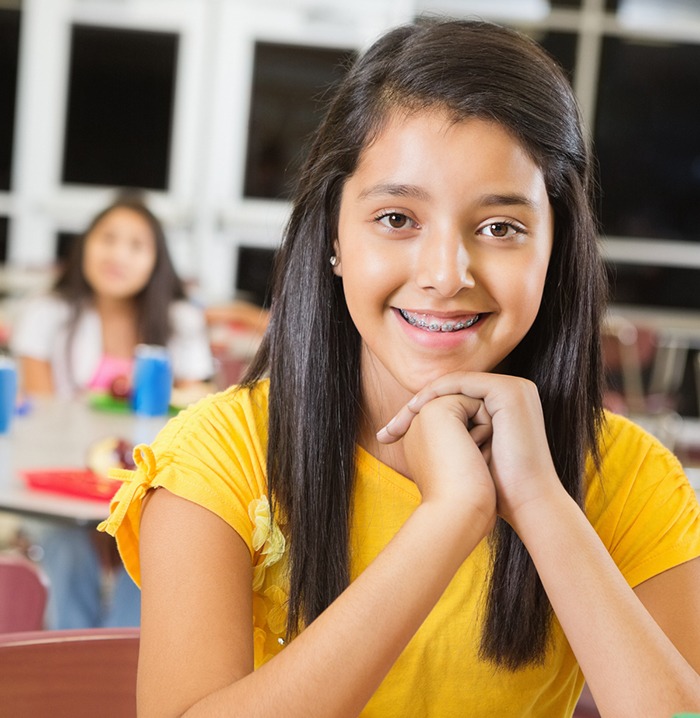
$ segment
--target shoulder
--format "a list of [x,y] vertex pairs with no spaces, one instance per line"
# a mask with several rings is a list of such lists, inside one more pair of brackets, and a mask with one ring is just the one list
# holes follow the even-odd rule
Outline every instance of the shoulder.
[[21,355],[27,355],[31,356],[38,351],[45,352],[49,351],[56,333],[65,327],[70,317],[71,310],[69,304],[64,300],[54,295],[39,295],[26,301],[19,311],[16,320],[13,324],[11,339],[11,347],[14,354]]
[[231,491],[243,497],[258,497],[266,491],[266,473],[268,406],[268,382],[261,382],[251,389],[234,386],[225,391],[208,396],[181,412],[166,425],[152,445],[153,454],[156,460],[157,475],[155,484],[164,485],[178,493],[185,490],[217,498],[217,504],[226,505]]
[[630,584],[635,585],[664,570],[696,556],[700,551],[700,508],[695,494],[677,457],[654,436],[627,418],[608,413],[600,437],[600,463],[598,467],[588,459],[585,508],[587,516]]
[[682,468],[676,456],[653,435],[636,423],[625,417],[606,411],[605,420],[599,438],[599,451],[601,458],[602,473],[607,476],[621,472],[628,476],[641,469],[651,467],[657,470],[676,470],[682,472]]
[[69,303],[64,299],[54,294],[45,294],[33,297],[26,302],[20,314],[20,319],[29,319],[38,318],[44,320],[64,321],[68,319],[71,309]]

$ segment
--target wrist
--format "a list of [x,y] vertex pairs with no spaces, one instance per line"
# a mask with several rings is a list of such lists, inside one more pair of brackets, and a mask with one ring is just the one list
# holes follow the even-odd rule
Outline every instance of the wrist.
[[495,525],[496,515],[495,507],[492,500],[490,509],[478,501],[463,502],[431,498],[423,501],[415,511],[423,516],[428,516],[435,528],[435,537],[445,543],[445,549],[459,552],[464,549],[465,554],[462,560],[466,558],[476,544],[489,534]]
[[550,528],[559,522],[568,514],[573,511],[580,514],[581,510],[573,499],[566,491],[559,481],[549,489],[525,501],[506,519],[521,539],[526,545],[542,534],[544,526]]

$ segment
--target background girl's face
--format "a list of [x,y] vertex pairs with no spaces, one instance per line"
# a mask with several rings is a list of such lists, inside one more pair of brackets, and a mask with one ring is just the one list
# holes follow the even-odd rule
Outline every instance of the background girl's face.
[[356,172],[346,181],[341,200],[336,253],[340,260],[334,271],[342,278],[348,308],[363,341],[362,369],[364,381],[374,375],[385,392],[392,387],[412,394],[437,377],[457,370],[490,371],[503,361],[529,330],[539,309],[552,245],[553,217],[542,172],[518,142],[499,125],[475,118],[455,123],[441,111],[426,111],[406,116],[397,113],[374,142],[362,153]]
[[87,281],[97,296],[114,299],[128,299],[138,294],[149,281],[156,262],[156,241],[148,221],[138,213],[128,208],[119,207],[111,211],[97,223],[86,239],[83,260],[83,271]]

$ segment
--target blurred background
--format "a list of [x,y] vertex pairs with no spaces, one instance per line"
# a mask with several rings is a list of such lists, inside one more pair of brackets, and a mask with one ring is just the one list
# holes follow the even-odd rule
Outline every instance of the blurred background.
[[[672,389],[681,415],[698,416],[696,354],[700,346],[700,149],[700,0],[269,0],[0,0],[0,323],[11,324],[13,301],[47,285],[74,237],[117,188],[134,187],[146,190],[153,209],[164,221],[177,267],[201,302],[211,305],[242,297],[265,305],[270,263],[289,209],[288,199],[309,133],[318,124],[326,95],[342,75],[348,62],[383,30],[426,13],[492,19],[520,29],[537,39],[565,68],[579,97],[588,131],[599,160],[601,240],[612,283],[614,306],[635,331],[648,328],[656,348],[682,345],[663,366],[645,367],[644,342],[635,334],[633,345],[644,383],[655,370],[664,391]],[[620,392],[625,394],[623,354],[614,345],[609,356],[620,371]],[[667,327],[677,327],[672,336],[659,337]],[[615,326],[614,341],[626,339]]]

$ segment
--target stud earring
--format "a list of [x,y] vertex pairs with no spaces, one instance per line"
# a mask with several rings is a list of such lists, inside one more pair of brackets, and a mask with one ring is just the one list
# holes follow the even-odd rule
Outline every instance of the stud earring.
[[331,266],[335,267],[337,266],[339,261],[337,256],[336,255],[332,255],[334,256],[331,256],[329,261],[330,261]]

